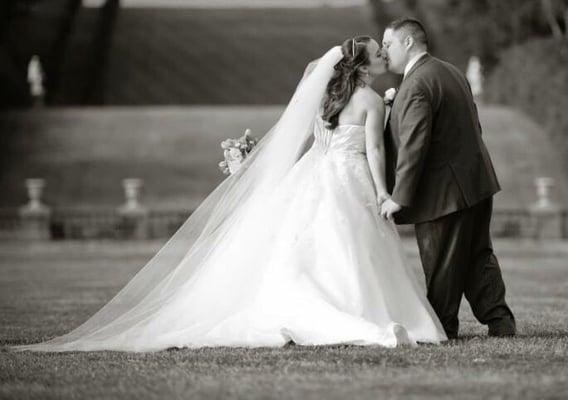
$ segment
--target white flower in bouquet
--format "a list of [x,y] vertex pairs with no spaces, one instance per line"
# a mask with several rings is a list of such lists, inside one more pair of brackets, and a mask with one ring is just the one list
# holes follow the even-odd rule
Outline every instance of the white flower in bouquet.
[[250,129],[246,129],[244,135],[237,139],[230,138],[223,141],[221,144],[224,156],[224,160],[219,163],[219,168],[225,175],[232,174],[238,170],[244,160],[257,143],[256,139],[250,136]]
[[237,160],[230,160],[226,163],[228,163],[228,167],[229,171],[230,174],[234,174],[239,169],[241,165],[241,161]]
[[240,149],[236,147],[233,147],[228,150],[229,155],[226,158],[229,170],[231,174],[235,172],[239,169],[242,162],[244,158],[243,154]]
[[220,162],[219,163],[218,165],[220,169],[224,174],[229,174],[230,172],[227,161],[226,160],[224,160]]
[[244,158],[244,156],[241,150],[237,147],[232,147],[234,148],[230,148],[228,152],[229,154],[230,159],[235,160],[242,161]]

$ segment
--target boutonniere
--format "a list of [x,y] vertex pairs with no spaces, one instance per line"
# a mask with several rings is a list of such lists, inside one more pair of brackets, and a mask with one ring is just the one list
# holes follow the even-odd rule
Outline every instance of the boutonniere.
[[387,90],[386,90],[384,95],[383,100],[386,106],[392,106],[393,103],[397,92],[396,88],[391,88]]

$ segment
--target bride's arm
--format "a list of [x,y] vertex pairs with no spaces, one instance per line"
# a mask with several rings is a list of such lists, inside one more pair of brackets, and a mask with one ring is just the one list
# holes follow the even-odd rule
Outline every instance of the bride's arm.
[[389,197],[386,187],[385,158],[384,155],[384,129],[385,107],[381,98],[378,95],[369,101],[365,126],[366,146],[366,153],[372,177],[374,182],[379,205]]

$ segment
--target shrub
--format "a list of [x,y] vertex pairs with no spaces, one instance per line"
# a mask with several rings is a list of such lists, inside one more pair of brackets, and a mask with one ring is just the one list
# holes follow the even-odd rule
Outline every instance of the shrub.
[[488,78],[485,85],[485,99],[489,102],[511,105],[524,111],[544,127],[565,161],[564,168],[568,171],[568,42],[548,38],[535,40],[509,48],[501,54],[499,63]]

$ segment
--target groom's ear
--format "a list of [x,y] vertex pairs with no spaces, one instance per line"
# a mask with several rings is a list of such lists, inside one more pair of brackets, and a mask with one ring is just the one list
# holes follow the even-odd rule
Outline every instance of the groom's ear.
[[404,39],[403,44],[404,42],[404,45],[407,50],[411,48],[415,43],[415,42],[414,38],[411,35],[407,35]]

